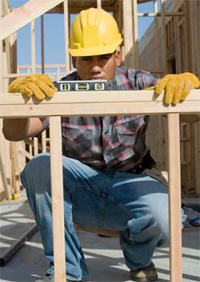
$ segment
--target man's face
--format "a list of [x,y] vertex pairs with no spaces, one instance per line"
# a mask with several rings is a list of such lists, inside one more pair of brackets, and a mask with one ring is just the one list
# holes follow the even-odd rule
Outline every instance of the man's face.
[[78,73],[81,80],[112,80],[114,77],[116,66],[118,65],[119,59],[119,54],[120,53],[116,52],[115,53],[103,55],[96,56],[78,57],[72,57],[73,65],[76,68]]

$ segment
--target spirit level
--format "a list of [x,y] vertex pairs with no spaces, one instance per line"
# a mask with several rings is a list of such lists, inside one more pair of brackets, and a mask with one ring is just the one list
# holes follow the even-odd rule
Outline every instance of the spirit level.
[[115,90],[117,89],[117,85],[116,81],[112,80],[79,80],[77,81],[55,81],[53,82],[58,91],[87,91],[94,90],[98,91],[111,90]]

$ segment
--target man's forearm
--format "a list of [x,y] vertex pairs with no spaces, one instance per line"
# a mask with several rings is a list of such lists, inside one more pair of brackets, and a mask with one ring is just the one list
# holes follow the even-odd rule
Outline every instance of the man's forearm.
[[32,137],[36,136],[42,132],[43,128],[42,124],[39,118],[22,118],[18,119],[4,119],[3,122],[3,132],[4,136],[7,140],[14,141],[20,141]]
[[3,133],[5,138],[11,141],[20,141],[24,139],[25,139],[29,126],[30,121],[28,118],[25,118],[21,119],[4,119],[3,122]]

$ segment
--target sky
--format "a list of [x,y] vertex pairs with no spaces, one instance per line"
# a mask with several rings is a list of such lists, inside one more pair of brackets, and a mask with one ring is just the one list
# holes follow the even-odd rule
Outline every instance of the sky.
[[[44,17],[44,58],[45,64],[65,64],[65,54],[64,31],[64,19],[63,15],[59,14],[45,14]],[[31,64],[31,42],[30,23],[17,32],[17,55],[18,65],[27,65]],[[35,20],[36,44],[36,64],[41,64],[41,45],[40,22],[40,18]],[[153,18],[141,18],[141,16],[138,20],[139,31],[139,39],[141,38],[153,20]],[[138,13],[153,12],[153,2],[149,2],[138,5]],[[11,7],[16,8],[28,2],[28,0],[9,0]],[[158,1],[159,6],[160,8],[160,1]]]

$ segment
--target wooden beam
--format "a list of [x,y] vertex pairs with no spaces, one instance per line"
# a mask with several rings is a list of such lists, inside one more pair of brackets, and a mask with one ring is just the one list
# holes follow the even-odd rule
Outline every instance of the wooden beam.
[[[161,13],[155,12],[153,13],[139,13],[137,14],[139,18],[140,17],[154,17],[156,16],[161,17]],[[177,13],[173,12],[169,12],[171,13],[165,13],[165,17],[173,17],[178,16],[176,17],[184,16],[184,13],[180,12],[175,12]]]
[[133,16],[133,40],[134,56],[134,68],[137,69],[139,68],[139,62],[138,45],[138,24],[137,7],[137,0],[132,0],[132,6],[133,12],[132,10]]
[[61,120],[60,116],[55,117],[50,117],[50,142],[51,164],[51,180],[52,202],[53,226],[53,241],[54,253],[55,281],[62,282],[66,282],[65,257],[65,242],[64,233],[65,235],[64,226],[64,209],[63,184],[63,180],[62,151],[62,147],[61,124]]
[[[7,142],[4,138],[2,133],[0,131],[0,141],[1,145],[0,152],[0,175],[2,179],[2,182],[5,193],[6,198],[9,199],[10,199],[10,183],[7,182],[8,177],[9,173],[7,170],[7,167],[9,166],[5,165],[9,162],[9,157],[7,160],[6,155],[6,148],[8,151]],[[3,54],[4,56],[3,47],[3,42],[4,41],[0,40],[0,97],[3,90]],[[0,21],[3,14],[2,0],[1,2],[0,0]],[[0,120],[0,130],[2,127],[2,120]]]
[[[3,90],[3,40],[0,40],[0,94]],[[2,19],[2,0],[0,3],[0,22]]]
[[155,25],[155,37],[156,53],[156,68],[159,69],[160,69],[160,54],[159,35],[158,20],[157,11],[158,13],[158,4],[157,0],[154,0],[154,13],[156,14],[155,17],[154,23]]
[[133,48],[134,44],[133,34],[134,34],[133,30],[133,26],[132,7],[132,1],[123,0],[123,29],[124,35],[123,33],[124,41],[124,58],[125,66],[133,68],[135,64],[134,47]]
[[5,172],[3,163],[1,155],[1,151],[0,154],[0,174],[2,181],[2,185],[3,183],[5,195],[7,200],[10,200],[11,192],[10,187],[8,185]]
[[167,106],[163,104],[163,93],[158,98],[154,96],[154,91],[89,91],[86,93],[82,91],[57,92],[51,100],[45,100],[41,102],[36,101],[34,99],[25,99],[20,93],[6,93],[1,95],[0,106],[0,117],[15,117],[19,116],[23,117],[52,116],[58,115],[65,116],[77,116],[81,115],[85,116],[104,115],[114,115],[137,114],[141,113],[146,114],[187,113],[199,113],[200,105],[200,90],[192,90],[190,94],[183,103],[180,103],[175,106]]
[[44,59],[44,15],[41,15],[41,73],[44,74],[45,72],[45,71],[44,64],[45,66]]
[[165,15],[165,1],[163,0],[161,0],[161,13],[162,29],[162,54],[163,64],[163,68],[165,75],[167,72],[167,54],[166,37],[166,32]]
[[65,38],[65,63],[66,61],[65,66],[67,75],[69,73],[70,65],[70,58],[68,49],[69,43],[69,13],[68,4],[68,0],[64,0],[64,22]]
[[97,0],[97,8],[100,9],[102,8],[102,5],[101,0]]
[[170,281],[173,282],[177,281],[180,282],[182,281],[182,244],[181,221],[181,192],[180,159],[180,151],[179,118],[179,113],[174,114],[168,114],[168,143],[169,165],[168,169],[169,173],[169,207],[170,213],[169,211],[170,227]]
[[[58,68],[56,67],[64,68],[65,66],[65,64],[45,64],[45,68]],[[32,66],[30,65],[18,65],[18,67],[19,71],[21,69],[28,69]],[[36,68],[41,68],[41,64],[36,64]]]
[[32,73],[33,75],[36,71],[36,56],[35,41],[35,22],[34,19],[31,23],[31,59]]
[[4,73],[3,78],[13,78],[22,77],[26,77],[32,74],[33,73],[28,72],[26,73],[17,73],[5,74]]
[[63,0],[44,0],[40,1],[36,0],[30,0],[25,4],[18,8],[13,10],[13,11],[4,17],[0,19],[0,41],[11,35],[11,34],[15,32],[32,21],[45,13],[59,4],[63,2]]

